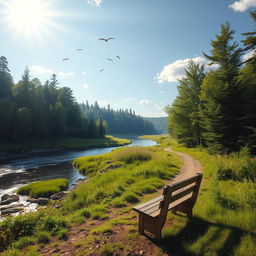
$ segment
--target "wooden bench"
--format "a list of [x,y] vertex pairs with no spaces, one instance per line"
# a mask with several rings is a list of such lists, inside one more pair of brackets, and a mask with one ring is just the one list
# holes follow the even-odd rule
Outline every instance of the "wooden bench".
[[192,210],[196,202],[198,195],[199,189],[203,175],[201,173],[197,173],[196,175],[192,177],[179,182],[168,185],[164,187],[162,195],[149,201],[139,205],[133,208],[139,215],[139,224],[138,230],[140,234],[144,234],[144,231],[147,231],[153,234],[157,240],[161,240],[161,232],[163,227],[166,220],[167,214],[170,209],[174,214],[178,211],[185,213],[189,218],[192,217]]

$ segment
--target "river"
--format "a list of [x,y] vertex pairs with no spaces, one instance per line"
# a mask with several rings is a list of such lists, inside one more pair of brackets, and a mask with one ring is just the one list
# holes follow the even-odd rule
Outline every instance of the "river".
[[[75,158],[83,156],[93,156],[102,154],[110,152],[117,147],[110,147],[108,148],[99,148],[76,151],[71,151],[44,153],[30,155],[28,154],[22,154],[11,159],[0,162],[0,198],[3,194],[12,192],[19,187],[32,182],[60,178],[65,178],[69,179],[69,189],[75,184],[77,179],[85,177],[79,173],[77,169],[73,167],[71,163]],[[133,142],[129,146],[152,146],[156,145],[156,142],[151,140],[139,139],[136,137],[128,137]]]

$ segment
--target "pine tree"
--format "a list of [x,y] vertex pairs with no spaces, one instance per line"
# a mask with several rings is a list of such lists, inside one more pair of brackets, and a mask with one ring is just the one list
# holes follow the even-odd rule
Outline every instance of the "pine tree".
[[[251,63],[254,67],[254,72],[256,68],[256,51],[255,53],[256,45],[256,31],[252,31],[252,32],[243,33],[242,35],[246,36],[246,39],[243,40],[244,46],[245,46],[244,51],[250,51],[252,54],[253,55],[244,62],[246,63]],[[251,11],[250,14],[256,26],[256,11]]]
[[244,86],[238,78],[241,61],[242,49],[238,47],[237,43],[233,41],[233,35],[235,31],[231,29],[230,24],[228,23],[222,25],[220,35],[217,35],[215,40],[211,42],[212,49],[211,51],[212,55],[211,56],[204,54],[206,58],[210,60],[212,64],[217,64],[219,68],[215,71],[211,71],[204,80],[203,83],[201,93],[201,99],[203,102],[201,109],[201,114],[203,121],[205,131],[204,134],[204,138],[208,146],[212,148],[215,151],[228,153],[234,151],[239,150],[240,146],[240,138],[243,133],[242,122],[245,108],[243,95],[244,91]]
[[171,108],[167,108],[167,112],[169,113],[169,119],[168,130],[171,130],[174,136],[176,136],[180,142],[190,147],[200,145],[203,143],[202,138],[202,129],[200,121],[201,121],[199,113],[200,101],[199,97],[201,88],[201,84],[203,79],[205,75],[204,70],[204,65],[201,66],[190,60],[185,70],[186,74],[184,78],[179,81],[180,83],[178,87],[178,95],[173,104]]

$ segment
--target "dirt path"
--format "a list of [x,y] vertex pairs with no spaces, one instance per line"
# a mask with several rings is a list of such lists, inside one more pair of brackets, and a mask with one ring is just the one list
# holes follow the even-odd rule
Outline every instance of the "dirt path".
[[[101,226],[110,219],[131,215],[131,211],[117,216],[117,209],[110,209],[108,220],[96,221],[88,221],[80,225],[72,227],[70,231],[68,240],[62,242],[56,241],[56,247],[53,242],[52,244],[41,248],[40,255],[48,256],[51,255],[61,255],[76,256],[84,255],[97,256],[101,255],[138,256],[152,256],[159,255],[164,256],[168,255],[166,252],[162,251],[158,244],[156,244],[152,241],[144,236],[138,235],[137,230],[137,216],[135,212],[133,217],[130,221],[133,226],[125,224],[113,226],[111,234],[102,234],[98,235],[99,241],[92,241],[87,245],[83,245],[85,240],[94,235],[89,232],[94,228]],[[183,164],[178,174],[170,181],[167,183],[173,183],[190,177],[203,170],[203,168],[199,161],[186,154],[174,151],[170,148],[165,148],[164,150],[178,155],[182,158]],[[112,254],[105,247],[105,250],[101,251],[105,246],[109,246],[120,243],[124,245],[130,245],[133,251],[117,250],[117,252]],[[173,219],[168,219],[166,225],[167,226],[171,226]],[[156,195],[162,192],[161,188],[156,194]],[[135,236],[131,237],[132,232]]]
[[165,148],[164,150],[178,155],[182,158],[183,164],[180,170],[180,171],[174,178],[171,182],[172,183],[188,178],[196,174],[197,173],[201,173],[203,169],[203,168],[200,162],[187,154],[175,151],[170,148]]

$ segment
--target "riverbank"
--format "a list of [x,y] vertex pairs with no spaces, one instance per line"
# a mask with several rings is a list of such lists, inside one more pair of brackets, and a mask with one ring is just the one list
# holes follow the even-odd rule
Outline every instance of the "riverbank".
[[122,139],[108,135],[101,139],[86,139],[69,137],[67,138],[48,139],[44,140],[43,139],[37,140],[28,140],[21,142],[17,143],[11,142],[0,142],[0,157],[4,157],[8,154],[12,154],[28,152],[32,153],[51,152],[67,150],[84,150],[93,148],[114,147],[127,145],[131,143],[131,140],[127,139]]

